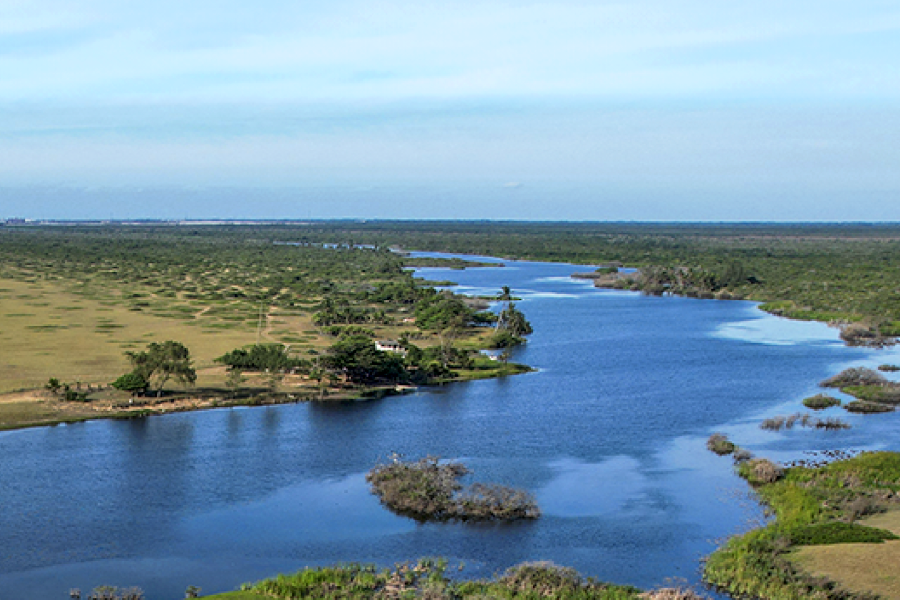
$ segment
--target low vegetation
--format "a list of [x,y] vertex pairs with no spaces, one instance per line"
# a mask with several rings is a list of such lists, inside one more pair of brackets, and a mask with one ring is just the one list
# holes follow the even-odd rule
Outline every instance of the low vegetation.
[[821,419],[807,413],[797,413],[785,416],[777,416],[764,419],[760,424],[761,429],[772,431],[779,431],[783,429],[791,429],[795,426],[829,430],[838,430],[850,428],[850,425],[843,420],[833,417]]
[[891,412],[895,410],[893,406],[886,405],[881,403],[859,400],[855,400],[845,404],[844,409],[851,413],[870,414],[876,414],[880,413]]
[[881,374],[873,370],[863,367],[847,368],[840,373],[825,380],[820,383],[821,387],[839,388],[843,389],[852,386],[879,386],[884,384],[888,381]]
[[719,433],[714,433],[709,438],[706,445],[708,450],[720,456],[723,456],[731,454],[735,451],[736,447],[734,443],[728,440],[726,435]]
[[897,538],[892,532],[862,524],[858,519],[897,507],[900,488],[900,453],[865,453],[818,467],[794,467],[786,469],[764,459],[751,460],[739,466],[738,470],[756,489],[775,517],[767,526],[733,538],[708,558],[704,568],[704,579],[732,595],[776,599],[798,599],[807,598],[840,599],[875,597],[865,592],[850,592],[831,579],[808,574],[794,562],[792,551],[802,545],[860,544],[876,544]]
[[251,600],[255,598],[273,598],[283,600],[298,598],[321,599],[364,599],[427,598],[433,600],[481,600],[490,598],[532,600],[551,598],[561,600],[696,600],[703,598],[688,588],[664,588],[646,593],[631,586],[615,585],[580,576],[574,569],[563,567],[547,562],[523,563],[490,580],[456,581],[446,575],[447,561],[421,558],[416,564],[401,564],[389,569],[380,569],[372,565],[349,564],[330,567],[307,568],[293,575],[282,575],[253,584],[245,584],[240,591],[208,596],[207,600]]
[[832,407],[841,405],[841,401],[839,399],[823,394],[818,394],[813,396],[805,398],[802,402],[804,406],[813,410],[823,410]]
[[451,462],[440,462],[437,458],[427,457],[416,461],[404,461],[397,459],[389,463],[376,466],[365,476],[373,491],[386,507],[396,513],[422,521],[431,520],[453,520],[476,521],[533,519],[540,518],[540,511],[534,499],[528,492],[495,484],[475,483],[465,488],[458,480],[470,472],[463,464]]

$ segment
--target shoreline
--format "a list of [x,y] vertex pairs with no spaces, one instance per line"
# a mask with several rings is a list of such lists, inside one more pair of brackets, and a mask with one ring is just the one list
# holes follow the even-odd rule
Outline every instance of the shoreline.
[[107,419],[122,420],[223,408],[271,406],[309,402],[323,402],[372,401],[394,396],[404,395],[450,384],[499,378],[515,375],[536,372],[536,368],[517,363],[508,363],[490,371],[473,371],[426,386],[393,385],[364,387],[355,389],[329,390],[325,397],[316,397],[320,390],[305,388],[292,391],[265,392],[241,398],[228,398],[227,394],[195,395],[178,392],[175,397],[162,397],[160,401],[131,407],[110,407],[97,408],[89,402],[66,402],[46,396],[46,392],[40,388],[0,394],[0,406],[11,404],[29,404],[36,407],[60,411],[59,415],[35,420],[25,420],[15,423],[0,422],[0,432],[42,427],[54,427],[60,425]]

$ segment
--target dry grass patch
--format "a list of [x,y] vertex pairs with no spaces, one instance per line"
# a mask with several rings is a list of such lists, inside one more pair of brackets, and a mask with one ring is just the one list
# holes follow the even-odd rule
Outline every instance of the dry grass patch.
[[[879,544],[844,544],[802,547],[792,555],[792,560],[806,571],[814,575],[827,577],[838,582],[845,588],[859,592],[872,592],[887,598],[900,599],[900,540],[883,542]],[[859,521],[864,525],[886,529],[900,535],[900,510],[893,510]]]
[[[203,326],[219,324],[211,317],[191,321],[155,316],[147,312],[133,312],[124,305],[105,305],[99,301],[68,292],[61,286],[48,282],[32,284],[14,280],[0,280],[0,286],[11,291],[0,295],[0,339],[8,349],[0,366],[0,393],[42,387],[51,376],[69,382],[108,383],[130,368],[122,350],[143,346],[147,340],[178,340],[189,348],[197,366],[201,368],[213,365],[213,360],[232,349],[256,342],[256,327],[242,324],[225,328]],[[281,317],[293,331],[310,328],[308,317]],[[270,341],[279,341],[276,335]]]

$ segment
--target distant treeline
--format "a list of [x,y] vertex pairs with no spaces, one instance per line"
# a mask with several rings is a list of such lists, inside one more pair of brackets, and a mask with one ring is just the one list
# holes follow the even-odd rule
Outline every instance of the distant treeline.
[[[227,273],[214,271],[215,260],[187,267],[195,274],[217,279],[216,293],[252,296],[288,287],[312,297],[366,293],[365,279],[396,280],[404,265],[413,262],[387,248],[464,253],[522,259],[597,264],[621,263],[633,267],[698,274],[698,281],[709,281],[733,295],[769,303],[765,308],[788,317],[844,322],[865,322],[887,335],[900,335],[900,224],[693,224],[485,222],[477,221],[326,221],[303,224],[230,225],[185,225],[0,227],[0,260],[7,271],[30,261],[56,272],[72,270],[86,275],[134,280],[156,277],[189,293],[199,279],[185,277],[184,247],[205,248],[210,257],[229,255],[239,266]],[[317,253],[320,244],[337,244],[336,253]],[[309,253],[301,263],[309,266],[298,272],[297,253]],[[230,277],[242,280],[229,287]],[[147,272],[146,264],[153,263],[153,273]]]

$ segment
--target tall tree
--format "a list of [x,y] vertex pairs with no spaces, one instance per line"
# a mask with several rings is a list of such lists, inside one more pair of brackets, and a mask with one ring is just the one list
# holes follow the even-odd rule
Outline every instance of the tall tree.
[[187,385],[193,385],[196,381],[196,373],[193,368],[189,350],[179,342],[169,340],[162,343],[152,342],[144,352],[126,352],[134,372],[148,382],[155,380],[158,393],[160,393],[163,386],[171,379]]

